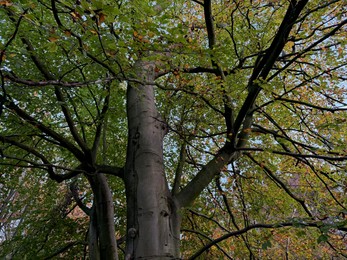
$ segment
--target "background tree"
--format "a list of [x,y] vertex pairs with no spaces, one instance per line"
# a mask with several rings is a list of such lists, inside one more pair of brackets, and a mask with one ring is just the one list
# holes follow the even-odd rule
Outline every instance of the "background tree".
[[346,256],[346,180],[346,121],[345,54],[347,17],[345,1],[282,0],[276,1],[138,1],[1,1],[1,95],[1,180],[0,228],[2,257],[14,258],[22,256],[48,259],[56,256],[98,259],[137,258],[155,259],[196,258],[248,258],[253,259],[270,257],[299,258],[325,258],[329,256]]

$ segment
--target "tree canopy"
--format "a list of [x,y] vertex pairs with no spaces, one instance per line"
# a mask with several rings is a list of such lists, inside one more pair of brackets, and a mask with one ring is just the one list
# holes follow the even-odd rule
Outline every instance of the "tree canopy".
[[171,259],[178,258],[169,239],[180,240],[180,257],[187,259],[246,259],[278,258],[291,259],[346,257],[347,207],[346,188],[347,95],[346,80],[347,6],[345,0],[330,0],[202,1],[52,0],[4,0],[0,5],[0,257],[50,259],[56,257],[102,259],[102,247],[114,247],[112,253],[126,259],[137,258],[147,245],[140,238],[146,229],[156,229],[147,219],[153,201],[159,208],[158,215],[163,218],[171,216],[164,229],[158,228],[159,238],[169,249],[167,256]]

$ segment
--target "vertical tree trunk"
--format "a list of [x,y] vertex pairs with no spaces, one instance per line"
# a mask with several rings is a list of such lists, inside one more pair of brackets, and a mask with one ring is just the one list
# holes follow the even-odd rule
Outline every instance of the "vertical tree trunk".
[[[112,195],[106,179],[105,175],[100,173],[96,173],[91,175],[88,175],[88,179],[91,185],[94,195],[94,200],[93,211],[95,210],[96,215],[92,211],[91,218],[92,226],[96,221],[97,229],[97,234],[95,234],[95,229],[93,225],[90,231],[92,233],[90,239],[92,239],[94,244],[93,243],[94,252],[98,249],[100,253],[99,259],[103,259],[118,260],[117,244],[116,239],[115,233],[114,214],[114,208]],[[98,245],[95,244],[95,235],[98,239]],[[98,259],[97,257],[94,259]]]
[[[88,236],[89,258],[93,260],[100,260],[100,253],[98,239],[97,223],[95,206],[93,206],[90,215],[89,229]],[[95,199],[94,202],[95,204]]]
[[163,158],[163,138],[167,130],[165,123],[161,119],[155,106],[153,85],[150,84],[154,82],[154,62],[137,61],[135,65],[138,80],[144,84],[138,84],[128,87],[127,95],[128,135],[128,146],[126,168],[125,182],[127,195],[127,227],[128,231],[127,238],[126,259],[172,259],[179,258],[179,232],[180,220],[176,210],[177,206],[170,193],[164,171]]

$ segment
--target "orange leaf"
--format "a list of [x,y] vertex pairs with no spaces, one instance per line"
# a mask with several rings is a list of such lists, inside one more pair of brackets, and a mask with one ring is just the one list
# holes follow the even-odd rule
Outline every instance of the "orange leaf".
[[54,36],[48,38],[50,42],[55,42],[59,39],[56,37],[52,37]]
[[0,1],[0,6],[10,6],[13,4],[9,1]]
[[105,21],[106,15],[105,16],[102,12],[101,14],[100,12],[98,22],[99,25]]

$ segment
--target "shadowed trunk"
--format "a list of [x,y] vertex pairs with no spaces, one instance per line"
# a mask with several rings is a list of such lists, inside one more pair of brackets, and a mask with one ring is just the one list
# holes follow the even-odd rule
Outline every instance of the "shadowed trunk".
[[153,87],[150,83],[154,82],[154,63],[142,61],[138,61],[135,66],[137,77],[144,84],[137,84],[128,87],[127,95],[128,133],[128,146],[125,179],[127,202],[127,228],[128,232],[127,237],[126,259],[136,258],[137,259],[174,259],[179,257],[179,231],[180,221],[177,212],[177,206],[172,197],[168,187],[164,171],[163,158],[163,138],[167,130],[166,125],[161,119],[155,106],[154,93]]
[[[94,203],[93,208],[91,214],[89,236],[89,246],[91,246],[90,255],[91,259],[112,259],[117,260],[118,258],[117,245],[115,233],[114,216],[114,208],[112,195],[106,179],[105,175],[100,173],[95,173],[87,176],[92,188],[94,195]],[[96,251],[99,251],[99,255],[97,255]]]
[[89,226],[88,239],[89,255],[90,259],[97,260],[101,259],[100,258],[100,251],[99,249],[97,225],[96,212],[94,205],[93,207],[90,214],[90,219]]

